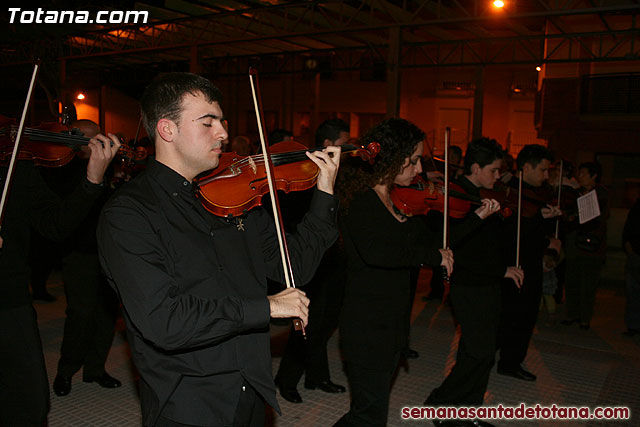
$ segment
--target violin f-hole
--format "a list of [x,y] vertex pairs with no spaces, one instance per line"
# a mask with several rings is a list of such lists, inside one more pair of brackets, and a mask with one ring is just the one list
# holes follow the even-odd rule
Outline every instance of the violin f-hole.
[[260,182],[258,181],[263,181],[267,179],[266,177],[261,177],[263,178],[260,178],[250,181],[249,185],[252,190],[257,190],[255,183]]

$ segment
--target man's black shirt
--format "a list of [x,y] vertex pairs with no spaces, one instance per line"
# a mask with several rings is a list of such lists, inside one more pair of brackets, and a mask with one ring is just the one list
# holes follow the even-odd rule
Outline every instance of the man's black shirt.
[[[268,215],[261,209],[255,209],[243,217],[228,220],[214,216],[205,210],[194,194],[192,184],[167,166],[154,160],[143,174],[121,188],[105,206],[98,226],[98,240],[100,259],[107,278],[122,300],[133,359],[141,374],[141,396],[144,425],[153,425],[159,415],[184,424],[207,425],[231,425],[243,383],[248,383],[274,408],[278,408],[271,372],[270,336],[268,330],[270,314],[266,278],[284,282],[275,228]],[[324,252],[337,238],[336,216],[337,198],[317,190],[310,210],[288,242],[297,283],[304,284],[311,279]]]
[[[4,240],[3,247],[0,251],[0,308],[14,307],[31,304],[31,300],[28,289],[29,276],[28,255],[31,231],[31,226],[44,236],[52,240],[60,241],[71,234],[78,225],[86,216],[104,189],[102,185],[92,184],[84,177],[70,194],[63,200],[50,190],[33,163],[29,161],[18,161],[7,203],[1,231]],[[4,166],[0,171],[0,189],[4,186],[7,170]]]

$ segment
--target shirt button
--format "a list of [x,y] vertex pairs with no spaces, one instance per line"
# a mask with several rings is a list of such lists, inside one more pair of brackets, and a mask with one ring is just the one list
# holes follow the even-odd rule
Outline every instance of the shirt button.
[[243,384],[242,389],[242,391],[245,392],[246,390],[246,388]]
[[171,194],[175,197],[179,195],[177,194],[179,193],[175,192]]
[[184,186],[188,186],[189,183],[186,181],[184,181],[183,184]]
[[214,232],[212,231],[210,231],[210,236],[213,237],[214,236]]

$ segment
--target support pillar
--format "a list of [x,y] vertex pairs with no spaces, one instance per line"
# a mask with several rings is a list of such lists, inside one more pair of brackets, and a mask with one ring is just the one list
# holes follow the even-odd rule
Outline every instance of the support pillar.
[[389,41],[389,51],[387,65],[387,92],[386,113],[387,117],[399,117],[400,107],[400,69],[401,37],[401,29],[397,27],[390,28]]
[[475,79],[475,84],[474,103],[473,114],[472,135],[472,139],[476,139],[482,137],[483,115],[484,84],[484,66],[480,66],[476,68]]

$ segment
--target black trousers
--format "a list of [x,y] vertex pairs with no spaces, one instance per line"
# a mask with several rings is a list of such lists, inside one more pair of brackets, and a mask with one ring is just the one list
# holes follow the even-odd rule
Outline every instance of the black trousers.
[[390,392],[394,375],[398,365],[400,352],[397,352],[393,360],[386,363],[381,363],[380,368],[375,369],[347,361],[346,366],[351,392],[351,399],[350,410],[334,425],[340,427],[351,426],[355,427],[368,426],[385,426],[387,422]]
[[41,340],[39,333],[35,311],[31,305],[0,309],[0,426],[40,426],[45,422],[49,408],[49,388]]
[[[537,319],[542,291],[542,277],[537,275],[531,277],[530,271],[525,270],[525,279],[521,291],[515,286],[512,280],[502,280],[502,311],[498,339],[498,345],[500,349],[500,358],[498,364],[502,369],[516,369],[525,359],[530,341]],[[530,278],[526,279],[528,273]],[[540,265],[540,273],[542,268]]]
[[500,282],[492,286],[486,286],[480,287],[451,285],[450,296],[455,316],[461,328],[461,334],[459,342],[456,363],[442,384],[431,393],[427,400],[429,404],[436,406],[451,405],[480,406],[483,402],[483,398],[488,384],[490,373],[494,363],[497,335],[500,318],[501,298]]
[[306,372],[304,382],[319,383],[330,379],[327,350],[327,343],[334,331],[337,327],[344,294],[344,278],[345,274],[344,265],[340,263],[322,263],[311,283],[302,288],[310,299],[308,324],[305,331],[308,339],[304,339],[301,333],[292,329],[276,376],[279,386],[286,389],[296,388],[302,374]]
[[[263,427],[265,424],[265,412],[266,406],[264,401],[260,395],[249,385],[245,382],[243,386],[243,391],[240,396],[234,417],[233,427]],[[194,425],[180,423],[164,417],[160,416],[154,427],[198,427]]]
[[61,265],[61,259],[60,254],[63,250],[61,244],[50,240],[44,237],[34,230],[32,230],[31,237],[31,241],[29,249],[29,264],[31,272],[30,277],[30,283],[32,291],[32,295],[37,296],[41,296],[47,292],[46,287],[47,281],[49,276],[53,270]]
[[115,320],[117,307],[117,298],[114,292],[108,285],[101,272],[97,254],[73,252],[64,258],[63,269],[63,276],[67,305],[63,339],[61,349],[61,355],[58,365],[58,375],[70,377],[83,367],[83,377],[88,378],[100,376],[104,373],[104,366],[114,335]]
[[565,291],[567,310],[567,315],[569,319],[579,319],[580,323],[587,324],[591,321],[593,314],[596,294],[601,272],[605,259],[591,256],[576,255],[566,259],[567,266],[566,273]]

